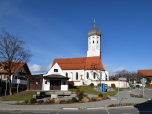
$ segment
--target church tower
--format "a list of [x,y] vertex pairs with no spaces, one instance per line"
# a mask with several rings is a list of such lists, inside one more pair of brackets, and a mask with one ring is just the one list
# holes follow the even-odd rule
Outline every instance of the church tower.
[[101,52],[100,49],[101,51],[100,41],[101,37],[101,33],[99,29],[97,27],[96,29],[95,22],[94,20],[94,26],[88,33],[88,46],[87,57],[100,56],[101,58]]

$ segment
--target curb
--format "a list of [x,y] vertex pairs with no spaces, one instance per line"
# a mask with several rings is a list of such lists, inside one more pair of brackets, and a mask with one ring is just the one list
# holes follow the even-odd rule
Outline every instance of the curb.
[[111,109],[116,108],[124,108],[135,107],[133,106],[120,106],[116,107],[107,107],[107,109],[110,109],[113,108]]

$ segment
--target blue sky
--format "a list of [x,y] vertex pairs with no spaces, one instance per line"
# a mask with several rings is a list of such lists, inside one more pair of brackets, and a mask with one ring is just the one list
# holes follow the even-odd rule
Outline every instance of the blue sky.
[[88,34],[89,30],[94,26],[94,17],[96,21],[96,27],[100,29],[101,33],[101,41],[102,61],[104,68],[112,74],[117,71],[125,69],[129,71],[136,71],[139,69],[152,69],[152,4],[152,0],[0,0],[0,29],[4,28],[7,31],[14,34],[18,33],[26,43],[28,47],[31,51],[34,56],[33,56],[28,64],[32,73],[32,74],[41,73],[46,73],[51,66],[53,62],[54,58],[64,58],[85,57],[87,56],[88,44]]

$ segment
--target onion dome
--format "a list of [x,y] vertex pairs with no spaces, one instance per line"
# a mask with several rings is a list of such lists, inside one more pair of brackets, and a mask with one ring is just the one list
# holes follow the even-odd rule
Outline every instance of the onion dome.
[[101,36],[101,33],[99,29],[95,27],[95,23],[94,22],[94,27],[88,32],[88,36],[95,35]]

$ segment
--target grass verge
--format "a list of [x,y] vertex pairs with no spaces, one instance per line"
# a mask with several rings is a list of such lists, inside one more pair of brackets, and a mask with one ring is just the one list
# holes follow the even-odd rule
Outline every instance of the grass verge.
[[[84,91],[84,93],[96,95],[100,94],[102,92],[95,91],[94,88],[93,90],[91,86],[75,86],[69,90],[71,91],[75,91],[75,89],[79,89],[80,91]],[[109,96],[107,95],[113,96],[118,92],[118,88],[115,88],[115,91],[113,91],[102,93],[104,96]],[[119,91],[123,91],[123,88],[120,88]]]
[[21,100],[30,99],[34,96],[32,95],[37,93],[37,91],[21,91],[23,92],[15,93],[11,96],[9,95],[2,97],[5,99],[2,101],[17,101]]
[[152,87],[146,87],[144,88],[152,89]]

